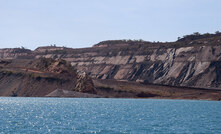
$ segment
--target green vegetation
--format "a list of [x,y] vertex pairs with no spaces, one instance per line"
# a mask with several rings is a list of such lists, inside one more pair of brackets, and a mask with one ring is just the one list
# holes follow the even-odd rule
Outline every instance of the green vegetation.
[[96,46],[97,46],[105,44],[109,45],[118,44],[130,44],[131,45],[139,43],[139,44],[142,43],[142,44],[146,43],[150,43],[152,42],[141,40],[143,39],[136,40],[132,40],[128,39],[130,40],[122,39],[124,40],[111,40],[103,41],[95,45]]
[[40,64],[39,62],[38,67],[41,69],[48,68],[51,64],[55,62],[55,60],[51,58],[40,58]]
[[14,53],[31,53],[31,50],[30,49],[26,49],[26,48],[22,46],[19,48],[15,48],[13,49]]
[[178,37],[178,40],[176,41],[191,41],[201,39],[209,38],[214,37],[221,36],[221,32],[217,31],[216,30],[215,34],[206,33],[204,34],[200,34],[199,32],[195,32],[192,34],[188,35],[184,35],[183,38]]
[[56,54],[67,54],[67,51],[65,50],[54,50],[56,51],[51,51],[51,53]]

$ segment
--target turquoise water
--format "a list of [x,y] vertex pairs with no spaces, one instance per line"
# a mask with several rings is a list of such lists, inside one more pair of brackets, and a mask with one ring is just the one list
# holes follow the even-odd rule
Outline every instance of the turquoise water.
[[206,133],[204,134],[214,133],[221,134],[221,102],[215,101],[203,101],[181,100],[164,100],[142,99],[102,99],[66,98],[8,98],[0,97],[0,127],[1,133],[69,133],[114,133],[170,133],[168,134],[177,133]]

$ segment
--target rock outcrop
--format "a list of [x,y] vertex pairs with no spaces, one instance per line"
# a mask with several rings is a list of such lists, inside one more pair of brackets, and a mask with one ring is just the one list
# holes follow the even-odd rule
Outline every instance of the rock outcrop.
[[[221,89],[221,33],[217,34],[193,35],[186,36],[175,42],[159,43],[146,42],[141,40],[137,41],[128,40],[106,41],[99,43],[90,48],[75,49],[60,47],[40,47],[33,51],[25,54],[25,53],[11,51],[5,50],[0,50],[0,57],[4,59],[17,58],[23,58],[31,56],[36,59],[43,57],[57,59],[64,59],[77,69],[77,70],[85,72],[94,78],[101,79],[113,79],[123,81],[134,81],[149,84],[157,84],[175,86],[207,88]],[[79,84],[76,88],[85,86],[85,84]],[[77,81],[81,82],[82,78]]]
[[221,35],[215,35],[208,38],[198,38],[195,40],[185,40],[169,43],[153,43],[141,41],[108,41],[99,43],[91,48],[75,49],[68,49],[63,53],[52,52],[48,54],[40,53],[36,53],[35,57],[56,57],[64,59],[69,62],[79,70],[86,72],[93,78],[104,79],[114,79],[124,81],[133,81],[145,83],[159,84],[177,86],[197,87],[214,88],[221,88],[221,69],[220,71],[221,63]]
[[[82,92],[87,93],[96,93],[94,90],[93,83],[90,83],[90,77],[86,76],[79,82],[77,76],[78,78],[77,70],[69,64],[64,60],[57,60],[42,58],[39,59],[29,60],[20,59],[8,60],[0,60],[0,96],[32,96],[41,97],[46,96],[52,92],[54,92],[59,89],[63,91],[64,89],[65,93],[64,95],[62,91],[60,95],[56,94],[58,98],[59,97],[68,96],[72,96],[73,92],[78,95]],[[89,86],[75,88],[82,83]],[[75,93],[75,92],[79,92],[79,93]]]

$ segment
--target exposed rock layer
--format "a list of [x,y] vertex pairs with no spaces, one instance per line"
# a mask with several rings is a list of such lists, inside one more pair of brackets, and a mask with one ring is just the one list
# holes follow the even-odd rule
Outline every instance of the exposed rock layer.
[[4,59],[23,58],[39,58],[41,57],[58,59],[61,58],[69,62],[79,70],[82,71],[87,72],[91,77],[101,79],[114,79],[124,81],[133,81],[145,83],[179,86],[211,88],[220,89],[221,87],[221,34],[216,34],[214,35],[209,35],[205,36],[195,35],[188,36],[176,42],[164,43],[155,43],[140,41],[104,41],[90,48],[75,49],[51,46],[52,47],[40,47],[33,51],[32,52],[28,51],[24,53],[25,50],[21,51],[17,51],[5,49],[0,51],[0,57]]
[[[30,60],[4,60],[0,61],[0,96],[39,96],[45,96],[49,94],[55,90],[59,89],[67,91],[83,92],[92,93],[96,93],[94,89],[93,83],[87,75],[83,76],[79,82],[78,74],[76,70],[72,66],[67,64],[65,60],[58,60],[48,59],[42,58],[44,59]],[[81,85],[84,84],[88,85],[86,86],[77,87],[77,85]]]

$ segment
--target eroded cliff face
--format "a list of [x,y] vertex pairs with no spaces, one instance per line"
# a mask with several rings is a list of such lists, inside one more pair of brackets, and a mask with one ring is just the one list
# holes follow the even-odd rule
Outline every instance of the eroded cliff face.
[[27,58],[29,57],[30,58],[34,58],[32,51],[24,48],[8,48],[4,49],[0,49],[0,59],[10,59],[25,58],[23,57]]
[[[220,44],[215,46],[201,46],[191,47],[169,48],[145,48],[148,49],[146,53],[123,54],[126,51],[122,50],[118,51],[117,55],[110,56],[103,56],[98,53],[91,56],[84,54],[80,57],[72,58],[62,57],[69,61],[80,70],[87,72],[92,76],[96,78],[103,79],[112,79],[134,81],[148,83],[182,86],[205,87],[221,87],[221,73],[220,69],[221,65],[221,48]],[[140,50],[133,50],[138,52],[142,50]]]
[[[49,96],[51,95],[47,95],[56,90],[67,92],[69,93],[65,94],[57,94],[52,97],[67,97],[71,95],[71,97],[75,97],[75,94],[81,95],[81,93],[96,93],[92,82],[90,77],[85,75],[81,77],[81,81],[79,81],[79,74],[76,69],[71,66],[72,65],[67,64],[65,60],[56,60],[50,59],[43,58],[39,59],[27,60],[22,59],[6,60],[0,60],[0,96],[34,96],[38,97]],[[87,86],[78,87],[78,85],[83,85],[81,84],[86,84]],[[80,97],[82,96],[77,96]]]
[[192,40],[186,40],[170,43],[154,43],[139,41],[109,41],[100,43],[90,48],[74,49],[60,47],[57,49],[48,47],[46,52],[45,47],[41,47],[32,52],[33,58],[38,58],[42,57],[58,59],[61,58],[69,62],[79,70],[88,73],[92,77],[100,79],[114,79],[124,81],[133,81],[147,83],[159,84],[177,86],[197,87],[208,88],[221,88],[221,35],[216,35],[215,37],[211,36],[207,38]]

